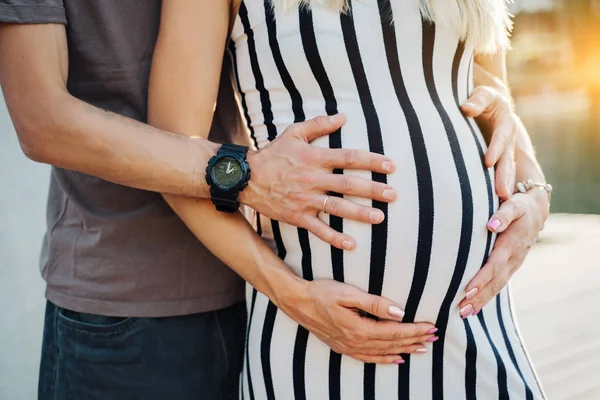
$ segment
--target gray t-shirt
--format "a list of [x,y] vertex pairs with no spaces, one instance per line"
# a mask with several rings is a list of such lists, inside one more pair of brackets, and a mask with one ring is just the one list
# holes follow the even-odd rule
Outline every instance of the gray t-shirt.
[[[52,168],[47,213],[47,230],[42,251],[41,264],[42,274],[47,283],[47,298],[59,306],[77,311],[107,315],[152,317],[181,315],[223,308],[243,299],[243,281],[231,270],[215,258],[191,233],[158,193],[129,188],[76,172]],[[160,20],[161,0],[0,0],[0,22],[19,23],[66,23],[69,55],[68,91],[74,96],[93,105],[145,122],[147,117],[147,95],[150,65]],[[217,142],[247,143],[247,136],[240,124],[240,116],[234,99],[230,76],[230,67],[226,59],[218,103],[210,139]]]

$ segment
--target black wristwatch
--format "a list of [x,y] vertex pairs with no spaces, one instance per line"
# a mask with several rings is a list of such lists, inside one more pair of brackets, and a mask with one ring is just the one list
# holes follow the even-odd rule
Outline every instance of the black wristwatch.
[[237,199],[240,193],[248,184],[250,177],[250,168],[246,158],[248,147],[231,144],[223,144],[215,156],[211,157],[206,168],[206,181],[210,188],[210,192],[212,201],[215,205],[217,210],[224,212],[232,213],[238,210],[240,204]]

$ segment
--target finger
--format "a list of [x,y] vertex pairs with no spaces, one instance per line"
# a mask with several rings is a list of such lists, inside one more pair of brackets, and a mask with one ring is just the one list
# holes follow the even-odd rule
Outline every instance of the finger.
[[356,245],[355,241],[349,236],[335,230],[315,216],[303,214],[300,221],[294,225],[305,229],[312,233],[320,239],[329,244],[337,248],[344,250],[352,250]]
[[489,87],[485,86],[477,86],[473,91],[471,95],[467,100],[461,107],[461,110],[469,117],[477,117],[483,113],[487,109],[491,106],[499,95],[498,93]]
[[497,267],[493,278],[483,286],[479,292],[468,302],[472,305],[474,314],[476,313],[488,303],[492,299],[500,293],[508,283],[510,279],[522,264],[529,248],[528,246],[521,246],[512,251],[513,254],[506,262],[502,263]]
[[381,210],[366,206],[359,205],[341,197],[321,195],[323,196],[315,196],[313,206],[323,212],[347,219],[348,219],[371,224],[378,224],[384,221],[385,215]]
[[353,196],[387,202],[392,202],[397,198],[397,194],[393,187],[382,183],[372,181],[372,180],[350,175],[338,174],[327,174],[319,183],[319,189],[332,192]]
[[325,148],[320,150],[319,158],[324,168],[331,169],[342,169],[365,170],[387,174],[393,173],[395,169],[394,162],[389,158],[383,155],[363,150],[347,149],[329,149]]
[[[498,277],[502,276],[506,268],[511,268],[507,265],[512,251],[512,245],[506,240],[500,240],[504,238],[500,236],[495,245],[495,246],[486,263],[469,283],[466,288],[465,297],[459,305],[461,316],[474,310],[474,304],[481,303],[481,296],[485,297],[485,289],[488,284]],[[471,304],[471,308],[467,307]]]
[[[339,304],[345,307],[350,308],[358,309],[385,320],[391,320],[400,321],[404,316],[404,312],[398,305],[383,297],[369,294],[351,285],[347,285],[341,294]],[[376,323],[383,326],[391,324],[396,326],[404,324],[399,324],[388,321],[381,321]],[[425,334],[429,328],[419,334]],[[414,324],[405,324],[409,326]],[[417,335],[408,335],[412,337]]]
[[354,354],[349,354],[347,355],[359,361],[369,364],[395,364],[400,365],[406,363],[401,356],[397,354],[393,355],[378,356],[376,355]]
[[389,363],[404,364],[404,359],[399,355],[404,354],[425,354],[430,351],[422,344],[414,344],[391,349],[380,354],[361,353],[359,354],[350,354],[348,355],[366,363],[391,364]]
[[289,132],[298,135],[306,141],[309,142],[319,137],[331,134],[340,128],[345,123],[346,119],[342,113],[330,116],[319,116],[315,118],[292,125],[289,129]]
[[522,194],[516,194],[509,199],[509,200],[502,203],[498,211],[492,215],[487,225],[489,230],[498,233],[505,231],[510,225],[514,221],[522,217],[525,212],[525,208],[521,202],[525,199]]
[[[501,156],[496,166],[495,183],[496,181],[496,192],[502,201],[506,201],[511,197],[515,183],[515,166],[514,157],[511,150],[506,150]],[[509,149],[513,148],[509,145]]]
[[[369,342],[375,340],[381,340],[390,343],[404,344],[411,342],[411,338],[419,338],[423,336],[432,335],[436,333],[437,331],[433,324],[420,322],[418,323],[399,323],[395,321],[380,321],[370,320],[369,323],[364,324],[362,334],[369,338]],[[365,346],[370,346],[370,343],[365,343]]]
[[377,355],[400,354],[404,348],[412,346],[422,347],[427,343],[432,343],[438,341],[439,337],[432,334],[427,334],[408,338],[397,341],[392,341],[373,339],[369,340],[364,343],[365,347],[359,347],[361,353],[373,355]]
[[471,299],[467,306],[463,306],[461,310],[467,307],[471,309],[466,315],[462,311],[460,315],[464,318],[476,314],[495,297],[500,293],[503,288],[507,285],[509,280],[512,275],[510,267],[506,267],[500,275],[492,280],[486,285],[482,289],[475,297]]
[[515,126],[510,116],[505,117],[493,125],[493,130],[490,143],[485,155],[484,159],[486,167],[490,168],[496,164],[500,158],[509,148],[515,137]]

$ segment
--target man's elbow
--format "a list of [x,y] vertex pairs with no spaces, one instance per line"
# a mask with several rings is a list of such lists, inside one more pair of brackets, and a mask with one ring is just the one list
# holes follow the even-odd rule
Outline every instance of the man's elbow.
[[42,139],[45,130],[42,123],[35,121],[28,121],[25,123],[21,123],[13,120],[21,149],[25,156],[31,160],[42,163],[47,162],[47,155],[44,149],[43,139]]
[[57,114],[54,107],[48,107],[40,106],[37,110],[23,113],[17,113],[11,115],[15,130],[17,134],[21,149],[25,156],[34,161],[44,163],[52,163],[52,153],[56,146],[57,119],[63,118]]

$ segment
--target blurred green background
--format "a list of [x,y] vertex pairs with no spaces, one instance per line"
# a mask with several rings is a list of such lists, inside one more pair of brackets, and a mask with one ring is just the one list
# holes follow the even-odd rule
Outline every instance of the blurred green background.
[[512,7],[515,18],[515,26],[512,39],[512,49],[508,56],[509,78],[518,112],[529,130],[548,181],[554,185],[552,212],[559,212],[600,214],[600,0],[516,0]]

